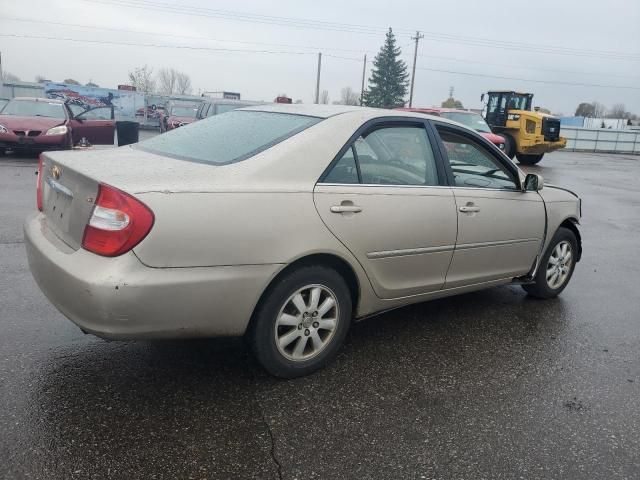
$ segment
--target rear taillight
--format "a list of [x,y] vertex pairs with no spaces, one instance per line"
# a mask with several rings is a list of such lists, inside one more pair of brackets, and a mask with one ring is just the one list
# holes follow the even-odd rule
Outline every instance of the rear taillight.
[[128,194],[108,185],[100,184],[98,194],[92,215],[85,229],[82,244],[83,248],[99,255],[113,257],[127,252],[137,245],[150,231],[154,222],[153,212],[144,204],[135,198]]
[[44,160],[42,155],[40,155],[39,160],[37,174],[36,197],[37,208],[39,211],[43,211],[43,204],[42,181],[42,176],[43,164]]

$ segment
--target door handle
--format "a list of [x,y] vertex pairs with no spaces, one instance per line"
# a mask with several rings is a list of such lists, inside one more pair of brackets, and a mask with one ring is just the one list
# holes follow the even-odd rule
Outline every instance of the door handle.
[[340,205],[336,206],[332,206],[330,207],[330,211],[334,213],[358,213],[362,211],[362,208],[358,206],[354,205]]
[[459,207],[459,211],[465,213],[471,213],[478,212],[480,211],[480,207],[475,206],[471,205],[465,205],[467,206],[463,206]]

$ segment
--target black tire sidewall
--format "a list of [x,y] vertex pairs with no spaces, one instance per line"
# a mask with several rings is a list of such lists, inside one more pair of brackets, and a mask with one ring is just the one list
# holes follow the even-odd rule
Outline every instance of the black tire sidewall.
[[[269,288],[255,313],[248,333],[251,348],[261,365],[271,374],[283,378],[292,378],[309,374],[321,368],[335,356],[339,350],[349,329],[352,315],[352,303],[349,288],[340,274],[331,268],[320,266],[305,266],[292,271]],[[300,362],[294,362],[282,356],[275,343],[274,331],[276,318],[285,301],[298,289],[310,284],[317,284],[325,286],[334,292],[337,298],[339,319],[337,329],[330,342],[324,350],[316,356],[308,360]]]
[[517,158],[519,162],[520,163],[524,165],[534,165],[540,162],[545,154],[532,155],[524,154],[518,154]]
[[511,159],[515,158],[516,152],[516,143],[512,136],[508,134],[504,133],[501,134],[505,140],[505,152],[507,156]]
[[[552,298],[560,294],[570,282],[576,266],[577,261],[578,247],[576,236],[572,231],[561,226],[556,232],[542,258],[535,278],[535,283],[531,285],[524,285],[526,291],[534,296],[542,298]],[[571,244],[572,250],[572,262],[568,277],[562,285],[556,289],[552,289],[548,284],[546,278],[547,265],[550,257],[556,246],[563,241],[567,241]]]

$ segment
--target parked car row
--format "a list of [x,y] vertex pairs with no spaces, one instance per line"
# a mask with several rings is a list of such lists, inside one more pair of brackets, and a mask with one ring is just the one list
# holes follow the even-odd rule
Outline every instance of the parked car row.
[[17,97],[8,101],[0,110],[0,153],[9,150],[20,152],[40,152],[50,150],[66,150],[81,142],[104,145],[113,145],[115,126],[113,106],[92,107],[88,109],[56,99],[23,97]]
[[245,107],[258,105],[260,102],[255,102],[225,99],[208,99],[197,105],[180,103],[166,105],[160,116],[160,132],[162,133],[191,123],[200,120],[240,108]]

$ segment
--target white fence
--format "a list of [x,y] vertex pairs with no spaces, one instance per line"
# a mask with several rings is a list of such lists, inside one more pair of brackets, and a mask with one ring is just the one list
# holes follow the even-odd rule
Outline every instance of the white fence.
[[640,154],[640,131],[634,130],[626,130],[596,129],[561,126],[561,136],[567,138],[567,145],[565,149],[575,151],[585,151],[615,153],[621,153]]

